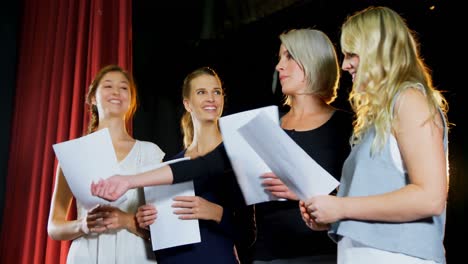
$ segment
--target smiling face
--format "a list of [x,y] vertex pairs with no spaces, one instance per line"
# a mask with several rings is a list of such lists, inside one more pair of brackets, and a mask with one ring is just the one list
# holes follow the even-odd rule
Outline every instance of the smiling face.
[[305,93],[307,88],[307,83],[303,69],[300,66],[292,57],[286,47],[282,44],[279,51],[279,61],[275,68],[279,74],[279,79],[282,86],[282,90],[283,94],[288,95],[292,95],[300,93]]
[[352,53],[346,53],[345,52],[344,57],[342,64],[342,70],[346,71],[351,75],[352,79],[353,83],[354,82],[358,67],[360,62],[359,55]]
[[224,93],[219,79],[214,76],[203,74],[191,80],[190,85],[190,93],[188,98],[184,98],[183,102],[186,110],[191,113],[192,118],[202,122],[209,121],[213,122],[218,120],[222,113],[224,105]]
[[102,119],[108,117],[115,117],[124,118],[128,111],[131,103],[131,96],[129,80],[120,72],[107,72],[101,79],[97,87],[95,95],[92,102],[97,108],[99,114],[99,118]]

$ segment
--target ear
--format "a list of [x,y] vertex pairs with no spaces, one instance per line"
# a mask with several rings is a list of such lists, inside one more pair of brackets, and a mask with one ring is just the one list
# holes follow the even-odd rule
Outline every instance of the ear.
[[192,110],[190,107],[190,104],[188,99],[183,99],[183,102],[185,110],[190,113]]
[[92,96],[91,99],[91,104],[93,105],[97,105],[96,97],[94,96]]

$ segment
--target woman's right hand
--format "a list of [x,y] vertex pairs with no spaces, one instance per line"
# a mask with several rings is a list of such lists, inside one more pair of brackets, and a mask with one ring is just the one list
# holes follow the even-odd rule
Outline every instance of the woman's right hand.
[[91,191],[92,195],[105,199],[109,201],[115,201],[126,193],[126,191],[130,189],[130,183],[129,181],[131,177],[127,176],[115,175],[104,180],[100,180],[96,183],[92,182],[91,187]]
[[302,218],[306,225],[313,230],[318,231],[322,231],[330,229],[328,224],[320,224],[316,222],[314,218],[310,214],[304,201],[300,200],[302,201],[299,201],[299,206]]
[[281,180],[281,179],[272,172],[268,172],[270,173],[264,173],[264,174],[260,176],[263,180],[262,181],[262,185],[264,188],[266,190],[276,197],[285,199],[294,200],[299,200],[298,196],[287,187]]
[[141,205],[138,209],[136,215],[136,219],[138,224],[140,228],[149,229],[149,225],[153,224],[157,218],[157,210],[153,205],[149,204],[144,204],[146,205]]

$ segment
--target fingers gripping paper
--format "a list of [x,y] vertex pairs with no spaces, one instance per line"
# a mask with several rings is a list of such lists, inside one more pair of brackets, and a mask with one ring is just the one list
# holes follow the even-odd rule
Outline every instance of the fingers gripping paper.
[[277,106],[269,106],[246,111],[222,117],[220,120],[220,128],[223,136],[223,140],[226,150],[245,200],[248,205],[278,199],[262,188],[262,182],[261,175],[272,171],[244,139],[238,132],[238,128],[242,126],[248,122],[260,112],[265,113],[274,123],[278,125],[279,119]]
[[282,130],[280,126],[273,121],[269,116],[260,111],[254,118],[238,129],[239,133],[250,146],[275,174],[302,200],[318,195],[328,194],[338,186],[339,182],[316,162]]
[[108,129],[106,128],[76,139],[71,140],[60,143],[54,144],[53,148],[67,182],[74,196],[83,207],[88,210],[99,204],[106,204],[117,205],[126,200],[126,195],[113,202],[110,202],[91,194],[91,183],[114,175],[118,167],[117,159],[114,150]]
[[[146,204],[152,204],[158,211],[158,215],[156,221],[150,225],[151,242],[153,250],[157,250],[195,243],[201,242],[198,218],[189,220],[179,219],[178,215],[173,213],[174,209],[171,205],[174,203],[173,198],[177,196],[195,196],[195,193],[193,181],[190,181],[181,183],[169,185],[153,186],[144,187],[145,200]],[[140,172],[149,171],[173,163],[190,159],[187,157],[168,161],[163,163],[158,164],[141,168]]]

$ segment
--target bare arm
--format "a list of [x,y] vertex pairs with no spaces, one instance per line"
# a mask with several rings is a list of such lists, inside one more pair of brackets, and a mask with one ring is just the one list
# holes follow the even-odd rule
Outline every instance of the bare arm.
[[47,229],[50,237],[55,240],[71,240],[81,236],[84,234],[82,220],[73,220],[71,221],[67,220],[67,216],[73,197],[70,189],[61,170],[58,166],[56,174],[55,186],[51,203]]
[[173,180],[172,172],[169,166],[165,164],[165,166],[149,171],[131,176],[132,177],[117,175],[113,176],[105,180],[100,180],[99,182],[91,184],[91,193],[94,195],[110,201],[114,201],[124,195],[127,190],[139,187],[157,185],[172,184]]
[[317,222],[329,223],[346,218],[350,219],[398,222],[406,222],[441,214],[445,208],[448,188],[448,177],[446,156],[443,145],[443,127],[440,115],[435,116],[435,120],[429,119],[431,116],[430,109],[423,94],[415,89],[408,89],[402,93],[395,107],[396,122],[394,128],[394,134],[396,139],[409,176],[409,184],[398,190],[384,194],[365,197],[348,197],[342,198],[326,196],[314,197],[307,201],[308,210]]
[[123,195],[129,189],[147,186],[171,184],[196,179],[194,178],[211,177],[223,173],[226,168],[230,168],[231,166],[223,145],[221,145],[206,155],[192,160],[184,161],[169,165],[164,166],[157,169],[134,175],[132,177],[116,175],[104,180],[102,180],[97,183],[92,183],[91,187],[91,191],[93,195],[112,201],[114,201]]

